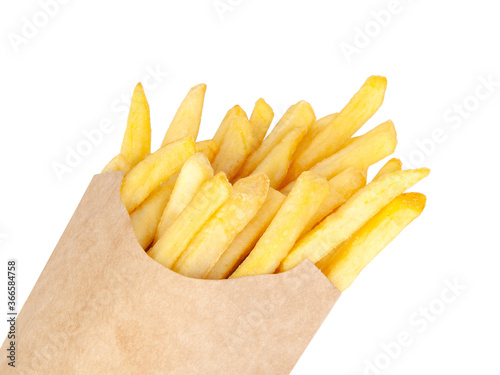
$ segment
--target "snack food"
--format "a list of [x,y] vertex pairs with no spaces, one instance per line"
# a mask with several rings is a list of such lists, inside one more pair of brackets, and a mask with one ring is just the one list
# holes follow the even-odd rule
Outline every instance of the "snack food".
[[[136,88],[121,152],[104,168],[103,173],[120,170],[126,172],[121,189],[123,203],[129,212],[139,242],[151,257],[172,270],[193,278],[221,279],[288,271],[307,259],[316,264],[342,290],[349,286],[362,268],[403,228],[424,209],[424,195],[404,192],[430,173],[427,169],[402,170],[402,162],[393,158],[383,166],[373,180],[366,186],[366,169],[394,152],[397,142],[395,125],[389,120],[360,136],[352,137],[382,105],[386,88],[386,78],[372,75],[341,111],[317,119],[309,102],[301,101],[291,106],[266,138],[274,114],[270,106],[262,99],[257,100],[249,120],[241,106],[236,105],[227,112],[212,139],[195,143],[201,121],[206,86],[202,84],[192,88],[182,103],[165,135],[161,148],[150,155],[151,130],[149,122],[149,109],[141,84]],[[374,245],[367,249],[370,240]]]

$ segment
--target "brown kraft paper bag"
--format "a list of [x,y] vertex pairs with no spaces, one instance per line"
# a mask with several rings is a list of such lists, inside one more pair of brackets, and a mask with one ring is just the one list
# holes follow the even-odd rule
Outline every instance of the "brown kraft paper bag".
[[205,374],[289,374],[341,294],[311,262],[305,261],[294,269],[281,274],[254,276],[228,280],[195,280],[175,273],[152,260],[138,244],[127,212],[120,199],[120,189],[123,172],[95,175],[92,181],[16,321],[16,368],[9,367],[6,356],[9,340],[4,341],[0,363],[0,374]]

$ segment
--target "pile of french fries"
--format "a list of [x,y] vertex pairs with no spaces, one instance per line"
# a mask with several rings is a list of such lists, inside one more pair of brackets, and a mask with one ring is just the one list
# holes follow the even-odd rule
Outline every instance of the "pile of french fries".
[[139,243],[151,258],[174,271],[189,277],[205,279],[219,279],[284,272],[293,268],[306,259],[316,264],[341,292],[348,288],[362,269],[424,209],[426,197],[419,193],[404,192],[429,174],[429,169],[402,170],[402,163],[397,159],[390,159],[367,185],[367,168],[394,153],[397,141],[394,124],[389,120],[360,136],[353,136],[374,114],[382,104],[386,88],[386,78],[372,75],[341,111],[318,119],[309,103],[301,101],[291,106],[267,135],[274,116],[273,110],[262,98],[257,101],[250,117],[237,105],[228,111],[212,139],[196,142],[201,121],[206,85],[201,84],[192,88],[182,102],[158,150],[151,154],[151,127],[148,103],[142,85],[138,84],[134,91],[126,129],[120,153],[104,168],[103,173],[121,171],[125,173],[121,188],[121,197],[128,212]]

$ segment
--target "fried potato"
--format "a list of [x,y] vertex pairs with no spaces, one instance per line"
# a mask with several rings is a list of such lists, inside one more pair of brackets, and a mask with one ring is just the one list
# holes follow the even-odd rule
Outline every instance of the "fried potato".
[[156,243],[148,252],[149,256],[166,267],[171,268],[181,254],[186,248],[192,239],[209,219],[227,200],[233,188],[222,171],[203,184],[190,202],[177,218]]
[[161,145],[162,147],[169,143],[189,136],[196,140],[199,132],[206,88],[206,84],[200,84],[190,89],[188,93],[178,109],[166,133]]
[[325,127],[339,114],[333,113],[317,120],[313,123],[305,136],[299,144],[296,149],[293,160],[298,155],[302,153],[302,151],[308,147],[312,141],[321,130]]
[[308,170],[314,165],[333,154],[342,148],[352,135],[358,131],[362,125],[368,121],[382,104],[384,97],[387,83],[386,78],[378,76],[373,76],[368,78],[364,84],[349,102],[335,118],[317,134],[311,142],[296,158],[291,165],[287,177],[285,178],[284,185],[294,181],[303,171]]
[[347,168],[352,167],[362,170],[366,169],[371,165],[381,160],[394,152],[397,145],[397,136],[393,121],[387,121],[361,136],[335,154],[325,159],[310,169],[322,175],[328,179],[332,178]]
[[425,207],[426,199],[423,194],[415,193],[407,193],[397,197],[370,220],[336,251],[331,253],[335,254],[328,264],[322,271],[341,292],[348,288],[366,265],[372,261],[402,230],[421,214]]
[[120,171],[124,171],[126,174],[132,167],[132,166],[128,160],[122,154],[118,154],[105,166],[101,172],[102,173],[106,173]]
[[247,117],[245,112],[239,105],[235,105],[227,112],[224,118],[218,128],[213,138],[217,143],[220,146],[226,133],[229,128],[232,121],[234,121],[234,117]]
[[374,178],[375,179],[379,178],[387,174],[398,171],[402,170],[402,161],[396,158],[394,158],[390,160],[382,167]]
[[192,240],[174,265],[173,270],[188,277],[199,278],[205,278],[214,265],[236,236],[248,223],[255,215],[265,201],[269,188],[269,178],[263,174],[257,174],[240,180],[234,184],[231,196],[205,224]]
[[207,157],[211,164],[215,158],[215,157],[219,151],[219,147],[216,141],[212,139],[213,140],[208,140],[196,142],[196,148],[197,152],[202,153]]
[[244,112],[235,111],[227,120],[227,129],[222,139],[222,143],[219,144],[220,149],[213,162],[213,167],[215,172],[224,172],[231,181],[243,164],[252,150],[252,146],[254,143],[254,135],[249,121]]
[[304,127],[303,127],[290,130],[276,147],[272,149],[269,153],[257,167],[253,173],[265,173],[270,179],[270,183],[271,187],[275,188],[279,187],[287,172],[296,148],[306,133],[307,129]]
[[265,137],[274,117],[274,113],[271,107],[266,103],[264,99],[260,98],[255,104],[253,111],[250,118],[250,123],[254,133],[255,137],[254,136],[255,141],[253,147],[254,150],[258,148],[261,144]]
[[185,162],[179,174],[169,201],[161,217],[155,237],[155,243],[162,236],[192,199],[202,184],[214,176],[214,172],[209,161],[205,155],[201,153],[196,153]]
[[257,243],[254,248],[247,257],[230,277],[233,278],[251,275],[266,274],[271,274],[276,270],[280,263],[287,255],[306,225],[329,193],[329,186],[327,181],[321,176],[313,172],[307,171],[298,178],[297,183],[286,199],[267,229]]
[[134,90],[128,117],[126,130],[123,139],[120,153],[128,160],[132,167],[136,165],[146,157],[151,151],[151,136],[150,113],[149,106],[141,83],[138,83]]
[[288,256],[284,259],[279,268],[280,272],[289,270],[301,263],[304,259],[308,259],[315,264],[358,230],[372,217],[386,205],[396,197],[428,175],[430,171],[426,168],[412,170],[399,171],[384,176],[377,180],[371,182],[365,187],[360,190],[335,212],[328,216],[310,232],[298,241]]
[[152,243],[163,212],[171,195],[177,176],[178,175],[174,175],[154,190],[137,208],[130,215],[131,222],[139,244],[145,249]]
[[230,276],[247,256],[265,231],[276,214],[282,205],[286,197],[282,194],[270,187],[266,200],[254,217],[234,239],[229,246],[224,252],[205,278],[210,279],[224,279]]
[[306,234],[316,225],[336,209],[346,202],[349,198],[366,185],[366,172],[364,172],[354,168],[349,168],[335,177],[329,180],[330,191],[328,195],[322,203],[319,208],[310,220],[304,229],[300,237]]
[[304,101],[301,101],[290,107],[276,125],[268,136],[264,140],[258,149],[250,155],[241,169],[238,174],[238,178],[249,176],[270,152],[273,148],[277,146],[291,129],[298,128],[304,128],[309,129],[315,120],[314,112],[310,104]]
[[170,177],[179,172],[182,166],[188,158],[195,154],[196,150],[194,141],[191,137],[187,137],[171,143],[161,148],[152,154],[149,155],[129,172],[122,181],[121,192],[122,201],[129,212],[131,212],[143,202],[154,189]]

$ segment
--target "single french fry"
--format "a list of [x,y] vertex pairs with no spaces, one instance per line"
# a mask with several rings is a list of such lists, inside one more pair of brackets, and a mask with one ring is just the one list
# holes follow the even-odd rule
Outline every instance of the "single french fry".
[[177,177],[175,174],[154,190],[130,215],[131,222],[139,244],[145,249],[152,243],[163,212],[171,195]]
[[162,147],[169,143],[189,136],[196,140],[199,131],[206,89],[206,84],[200,84],[190,89],[177,111],[166,133],[161,145]]
[[249,176],[269,153],[273,149],[278,145],[289,131],[294,128],[300,128],[304,127],[307,131],[315,120],[314,112],[310,104],[304,101],[301,101],[290,107],[279,121],[268,136],[264,140],[258,149],[250,155],[241,169],[238,174],[238,178]]
[[197,153],[188,159],[182,167],[176,180],[174,188],[170,198],[161,218],[155,237],[155,243],[162,236],[192,199],[202,184],[213,177],[214,173],[209,161],[205,155],[201,153]]
[[305,127],[291,129],[277,146],[272,149],[269,153],[257,167],[252,174],[259,173],[265,173],[270,179],[270,186],[274,188],[279,187],[287,172],[293,155],[297,146],[304,136],[307,130]]
[[128,160],[122,154],[118,154],[104,167],[101,173],[106,173],[120,171],[124,171],[126,174],[132,167],[132,166]]
[[370,263],[403,229],[419,216],[424,209],[426,201],[425,195],[417,193],[407,193],[397,197],[371,219],[336,251],[334,256],[329,263],[322,271],[341,292],[348,288],[366,265]]
[[329,192],[329,186],[327,181],[321,176],[313,172],[307,171],[298,178],[297,183],[294,188],[287,197],[276,215],[265,232],[247,257],[229,278],[235,278],[245,276],[263,274],[269,274],[274,273],[281,261],[285,258],[304,228],[321,204]]
[[277,269],[281,272],[289,270],[295,267],[305,259],[309,259],[313,263],[317,262],[329,253],[358,230],[372,217],[386,205],[396,197],[428,175],[430,171],[426,168],[411,170],[399,171],[384,176],[377,180],[371,182],[351,197],[348,201],[332,214],[328,216],[310,232],[297,242],[292,250]]
[[187,137],[171,143],[149,155],[132,169],[123,179],[121,189],[121,195],[123,203],[130,213],[141,204],[154,189],[170,177],[179,172],[184,162],[196,152],[195,143],[191,137]]
[[255,141],[253,147],[254,150],[258,148],[261,144],[265,137],[274,117],[274,113],[271,107],[266,103],[264,99],[260,98],[255,104],[253,111],[250,118],[250,123],[252,127],[255,137]]
[[145,158],[151,151],[151,136],[150,113],[149,106],[141,83],[138,83],[134,90],[128,117],[127,124],[120,152],[128,161],[133,167]]
[[368,121],[382,104],[384,97],[387,83],[386,78],[378,76],[370,76],[360,89],[336,117],[316,135],[309,145],[294,160],[291,165],[287,176],[284,182],[285,185],[296,179],[303,171],[308,170],[314,165],[333,154],[342,148],[352,135],[358,131],[362,125]]
[[225,175],[221,172],[203,184],[190,202],[177,218],[156,243],[148,252],[149,256],[166,267],[171,268],[193,238],[210,218],[227,200],[231,194],[232,188]]
[[249,121],[244,113],[237,111],[231,115],[227,120],[228,127],[220,144],[220,149],[213,162],[213,168],[216,173],[221,171],[225,173],[230,181],[231,181],[243,164],[252,150],[252,145],[254,142],[254,135]]
[[349,198],[366,185],[366,172],[353,168],[349,168],[335,177],[329,180],[330,192],[304,229],[300,237],[306,234],[316,225],[336,209],[346,202]]
[[263,174],[258,174],[239,180],[234,184],[231,196],[205,224],[192,240],[174,265],[173,270],[188,277],[199,278],[205,278],[211,269],[236,236],[248,223],[255,215],[265,201],[269,188],[269,178]]
[[245,112],[239,105],[235,105],[228,111],[223,119],[216,132],[213,138],[219,146],[221,145],[224,137],[225,137],[226,133],[235,117],[247,117]]
[[215,157],[219,151],[219,147],[216,141],[212,139],[208,140],[196,142],[196,148],[197,152],[202,153],[207,157],[211,164],[215,158]]
[[295,159],[297,155],[300,155],[304,149],[306,149],[321,130],[327,126],[339,113],[333,113],[317,120],[312,124],[309,130],[297,147],[293,159]]
[[270,187],[266,200],[254,217],[234,239],[221,256],[217,262],[207,275],[206,279],[224,279],[230,276],[247,256],[265,231],[276,214],[282,205],[286,197],[282,194]]
[[379,178],[387,174],[402,170],[402,161],[396,158],[392,158],[382,167],[374,178],[375,179]]

